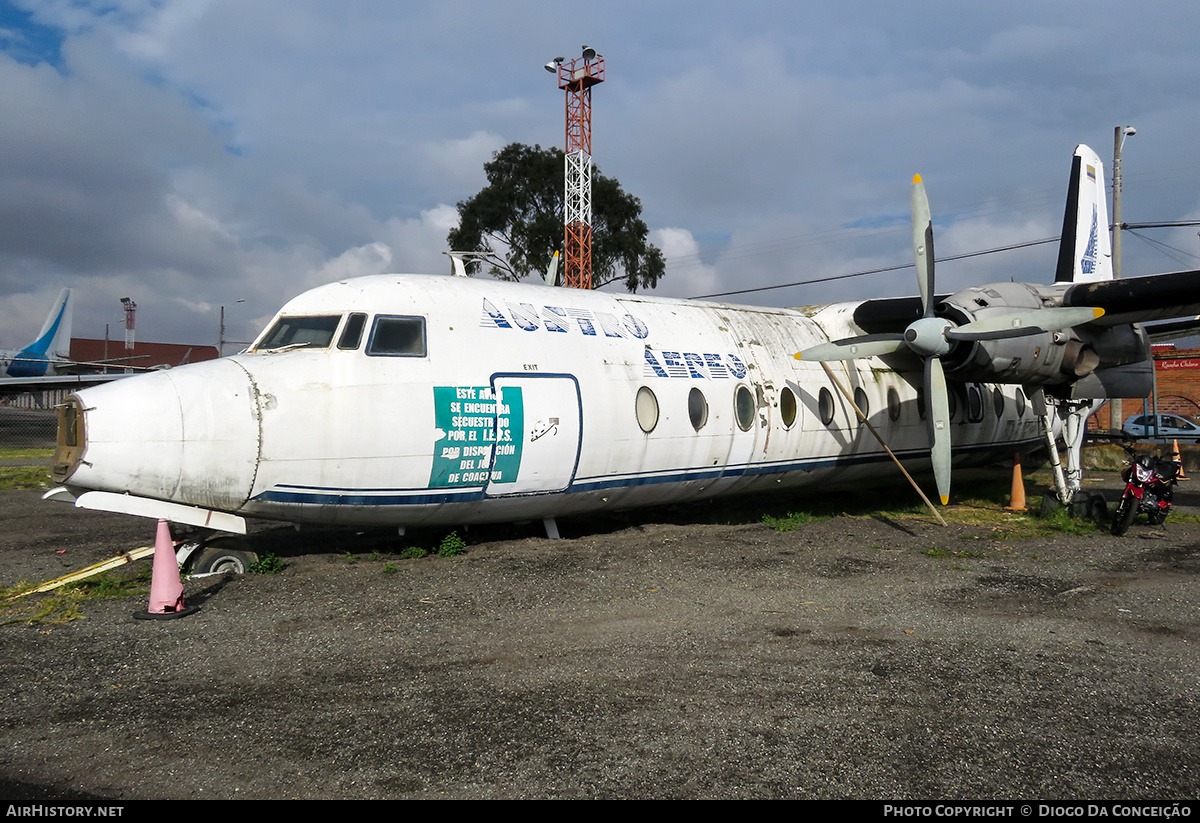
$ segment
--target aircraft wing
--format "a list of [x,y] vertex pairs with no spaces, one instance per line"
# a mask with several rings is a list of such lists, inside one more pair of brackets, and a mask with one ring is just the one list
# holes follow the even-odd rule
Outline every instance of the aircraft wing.
[[130,376],[130,374],[73,374],[69,375],[49,375],[37,377],[8,377],[0,378],[0,394],[8,395],[50,389],[61,389],[82,388]]
[[[1178,272],[1095,282],[1075,283],[1058,292],[1062,298],[1056,298],[1055,292],[1062,287],[1041,287],[1049,303],[1069,307],[1103,308],[1106,314],[1089,324],[1104,327],[1195,317],[1200,314],[1200,270]],[[922,316],[921,299],[914,297],[868,299],[855,308],[852,319],[867,334],[898,332]],[[935,304],[948,299],[951,295],[935,295]],[[1171,333],[1179,337],[1180,330],[1172,327]]]
[[1105,309],[1105,316],[1093,322],[1100,327],[1190,317],[1200,314],[1200,270],[1179,272],[1088,283],[1076,283],[1067,288],[1063,295],[1062,305],[1097,307]]
[[1144,326],[1151,341],[1156,343],[1172,341],[1181,338],[1200,334],[1200,315],[1189,319]]

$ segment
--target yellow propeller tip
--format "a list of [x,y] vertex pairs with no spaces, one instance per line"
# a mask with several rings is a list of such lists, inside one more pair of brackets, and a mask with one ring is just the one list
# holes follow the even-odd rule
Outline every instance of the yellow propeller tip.
[[794,354],[794,359],[798,360],[802,360],[802,353],[798,352]]
[[1102,317],[1105,313],[1105,309],[1097,307],[1093,309],[1094,313],[1094,317],[1098,319],[1098,318]]
[[940,500],[942,505],[944,506],[948,505],[949,500],[949,496],[940,496]]
[[915,174],[913,180],[913,185],[918,184],[922,182],[922,178],[920,174]]

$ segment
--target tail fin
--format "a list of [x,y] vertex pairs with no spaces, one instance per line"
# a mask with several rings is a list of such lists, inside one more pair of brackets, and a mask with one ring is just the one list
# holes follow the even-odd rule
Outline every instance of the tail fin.
[[54,360],[67,360],[69,355],[72,327],[72,290],[64,287],[50,312],[37,338],[22,349],[9,365],[7,371],[10,377],[40,377],[54,371],[50,368]]
[[1081,144],[1075,149],[1060,246],[1055,282],[1093,282],[1113,279],[1111,246],[1103,166],[1097,154],[1088,146]]
[[560,254],[558,250],[555,250],[546,272],[544,276],[544,280],[547,285],[554,286],[558,286],[558,271],[560,259]]

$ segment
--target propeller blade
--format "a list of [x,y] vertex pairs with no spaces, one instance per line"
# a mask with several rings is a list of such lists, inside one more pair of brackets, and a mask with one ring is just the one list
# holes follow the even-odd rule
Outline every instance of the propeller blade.
[[934,251],[931,215],[925,187],[920,175],[915,175],[913,182],[914,186],[912,194],[912,234],[918,285],[922,303],[922,317],[933,317],[934,278]]
[[946,338],[954,341],[971,342],[1008,339],[1044,333],[1048,331],[1038,326],[1031,325],[1007,329],[1003,329],[988,331],[983,331],[964,329],[947,329]]
[[847,360],[889,354],[906,348],[902,334],[877,334],[837,340],[810,347],[794,355],[797,360],[816,362],[826,362]]
[[948,392],[942,366],[938,357],[928,357],[925,362],[925,393],[927,405],[927,420],[933,468],[939,497],[943,505],[948,505],[951,474],[951,436]]
[[973,321],[958,327],[947,330],[946,335],[947,339],[967,341],[999,339],[1024,336],[1069,328],[1096,320],[1104,314],[1104,309],[1085,307],[1053,307],[1041,309],[1032,309],[1009,312]]

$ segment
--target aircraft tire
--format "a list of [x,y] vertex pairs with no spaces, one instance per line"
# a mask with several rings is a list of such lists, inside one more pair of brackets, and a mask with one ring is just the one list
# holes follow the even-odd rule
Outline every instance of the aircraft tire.
[[1099,523],[1104,521],[1107,517],[1108,513],[1108,508],[1107,503],[1103,496],[1099,494],[1093,494],[1090,498],[1087,507],[1087,514],[1088,518]]
[[1123,499],[1119,505],[1111,527],[1111,534],[1118,536],[1122,536],[1127,532],[1137,513],[1138,508],[1137,501],[1132,499]]
[[193,558],[191,564],[191,574],[231,573],[244,574],[259,560],[258,555],[242,540],[235,538],[217,538],[207,543]]

